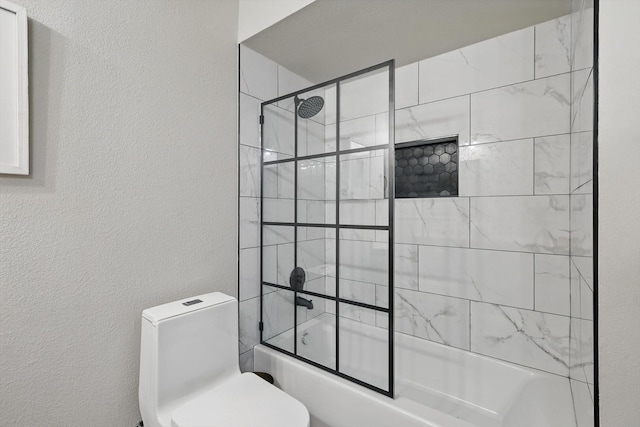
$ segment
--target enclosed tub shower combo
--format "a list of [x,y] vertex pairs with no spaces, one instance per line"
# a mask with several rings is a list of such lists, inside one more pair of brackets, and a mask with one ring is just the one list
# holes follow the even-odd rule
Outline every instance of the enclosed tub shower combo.
[[593,299],[593,7],[586,1],[575,1],[571,14],[400,67],[392,60],[324,82],[311,82],[245,46],[240,45],[240,368],[271,373],[280,388],[307,406],[313,426],[554,427],[594,426]]

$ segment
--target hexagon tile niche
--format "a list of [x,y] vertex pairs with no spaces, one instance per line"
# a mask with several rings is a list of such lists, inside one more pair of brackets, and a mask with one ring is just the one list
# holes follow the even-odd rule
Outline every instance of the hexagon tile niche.
[[396,145],[395,154],[395,198],[444,197],[458,196],[458,149],[457,138],[449,138],[445,140],[431,141],[415,141]]

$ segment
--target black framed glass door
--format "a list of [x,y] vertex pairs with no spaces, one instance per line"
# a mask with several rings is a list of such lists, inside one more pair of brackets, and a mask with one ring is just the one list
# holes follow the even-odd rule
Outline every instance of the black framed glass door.
[[261,343],[386,395],[393,396],[393,235],[394,91],[394,64],[392,60],[261,104],[261,159]]

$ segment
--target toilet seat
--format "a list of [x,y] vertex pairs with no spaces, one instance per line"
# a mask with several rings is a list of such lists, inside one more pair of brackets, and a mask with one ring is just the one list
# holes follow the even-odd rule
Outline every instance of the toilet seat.
[[305,406],[279,389],[252,373],[247,373],[236,375],[177,408],[172,414],[171,427],[308,427],[310,422],[309,414]]

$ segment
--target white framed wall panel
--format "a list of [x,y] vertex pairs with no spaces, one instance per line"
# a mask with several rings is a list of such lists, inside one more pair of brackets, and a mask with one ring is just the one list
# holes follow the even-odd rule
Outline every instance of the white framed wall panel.
[[28,102],[28,62],[27,21],[26,10],[5,0],[0,0],[0,174],[10,174],[29,175],[29,125]]

